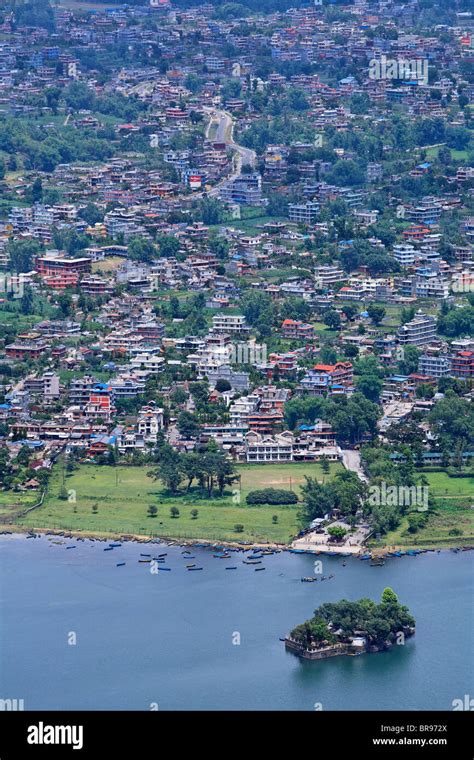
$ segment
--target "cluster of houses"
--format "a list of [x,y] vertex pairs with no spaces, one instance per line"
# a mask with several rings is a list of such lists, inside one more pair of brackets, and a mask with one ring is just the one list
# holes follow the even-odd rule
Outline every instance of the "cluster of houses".
[[[0,221],[0,269],[10,284],[0,292],[0,308],[28,289],[56,308],[63,296],[70,299],[69,314],[24,323],[0,345],[1,439],[13,454],[23,441],[46,463],[62,448],[93,458],[115,449],[123,456],[151,451],[162,435],[181,451],[212,438],[236,459],[248,462],[291,462],[342,458],[331,424],[319,419],[290,431],[285,421],[285,404],[296,395],[350,397],[357,389],[353,358],[375,355],[388,371],[381,390],[382,432],[417,408],[428,409],[435,401],[416,396],[420,384],[436,387],[441,377],[470,381],[474,378],[474,340],[469,336],[448,341],[439,337],[433,305],[460,306],[458,298],[474,291],[474,218],[468,214],[474,175],[465,150],[433,188],[434,159],[407,151],[401,161],[398,147],[388,143],[364,165],[363,181],[335,180],[334,164],[349,172],[359,160],[356,149],[336,146],[331,160],[313,154],[325,144],[326,135],[363,136],[369,124],[383,127],[394,104],[409,119],[425,117],[461,130],[468,125],[464,107],[474,96],[473,85],[464,78],[465,64],[473,63],[474,31],[470,13],[455,13],[456,26],[438,25],[431,35],[413,31],[414,3],[357,2],[334,20],[318,0],[312,6],[253,17],[252,24],[218,14],[212,5],[175,9],[169,0],[157,0],[145,6],[121,6],[84,12],[60,6],[54,7],[55,31],[16,23],[13,11],[4,13],[0,27],[0,114],[9,118],[40,118],[45,134],[68,128],[98,141],[106,130],[110,150],[97,161],[54,162],[43,170],[26,163],[0,180],[7,199]],[[301,135],[264,145],[243,170],[234,141],[246,142],[253,129],[271,116],[258,110],[263,96],[276,101],[299,97],[305,102],[301,119],[315,131],[311,141]],[[165,409],[177,387],[189,391],[190,380],[209,382],[209,401],[223,410],[219,423],[203,423],[195,439],[187,441]],[[71,85],[84,86],[95,98],[119,96],[142,105],[139,115],[109,120],[97,110],[71,108],[62,97],[41,107],[33,105],[42,93],[67,92]],[[248,322],[241,302],[248,293],[264,293],[278,311],[283,304],[304,302],[308,316],[288,315],[271,325],[271,350],[260,334],[262,325]],[[367,264],[344,266],[358,243],[336,232],[335,220],[323,212],[329,202],[344,206],[349,227],[364,238],[366,250],[393,263],[393,272],[376,272]],[[135,63],[121,62],[105,80],[80,62],[90,53],[123,45],[140,53]],[[340,360],[322,361],[323,335],[318,322],[329,310],[339,315],[334,340]],[[392,80],[386,64],[388,59],[428,61],[437,71],[433,82],[421,64],[409,79]],[[205,296],[200,330],[184,330],[179,307],[192,294]],[[376,229],[384,214],[372,196],[393,186],[388,209],[397,225],[394,242]],[[401,325],[369,317],[372,303],[413,309],[413,317]],[[22,272],[12,271],[11,241],[34,243],[37,252]],[[316,65],[336,68],[342,57],[355,66],[360,74],[326,83]],[[396,369],[410,345],[419,349],[418,369],[404,376]],[[416,200],[397,189],[401,175],[408,181],[428,183]],[[62,233],[83,240],[77,250],[57,244]],[[264,57],[269,63],[267,75],[256,76]],[[159,307],[179,301],[174,316]],[[136,255],[137,242],[153,254]],[[277,214],[271,208],[276,199],[284,202]],[[457,232],[447,240],[446,221]],[[194,411],[190,396],[182,409]],[[31,197],[40,182],[40,197]]]

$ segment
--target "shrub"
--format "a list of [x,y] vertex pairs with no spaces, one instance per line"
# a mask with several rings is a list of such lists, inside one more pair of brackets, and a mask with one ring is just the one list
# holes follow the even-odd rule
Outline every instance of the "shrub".
[[265,489],[252,491],[246,496],[246,504],[268,504],[272,505],[291,504],[296,504],[298,501],[298,497],[294,492],[282,489],[267,488]]

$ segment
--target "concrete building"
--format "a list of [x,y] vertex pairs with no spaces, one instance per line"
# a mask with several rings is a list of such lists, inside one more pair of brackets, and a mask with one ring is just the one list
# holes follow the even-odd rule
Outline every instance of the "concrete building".
[[409,322],[399,328],[397,335],[398,340],[401,345],[413,345],[418,346],[427,345],[436,339],[436,317],[424,314],[419,310],[414,318]]
[[451,362],[449,358],[443,355],[435,356],[424,354],[419,358],[418,369],[418,373],[421,375],[435,378],[439,378],[449,376],[451,371]]
[[275,436],[263,435],[255,431],[249,431],[245,437],[245,453],[247,462],[289,462],[293,461],[293,435],[289,430]]

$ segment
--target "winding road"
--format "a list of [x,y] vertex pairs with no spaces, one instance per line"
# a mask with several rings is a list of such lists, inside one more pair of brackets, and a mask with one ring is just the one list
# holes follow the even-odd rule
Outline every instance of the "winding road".
[[[212,139],[213,142],[224,142],[234,153],[233,169],[230,175],[224,178],[207,193],[208,196],[214,196],[218,194],[221,187],[224,183],[237,178],[241,173],[242,168],[245,166],[255,167],[256,157],[255,151],[240,145],[235,142],[233,137],[234,123],[234,119],[228,112],[209,107],[203,107],[209,118],[209,122],[206,128],[206,139]],[[214,135],[211,138],[211,130],[215,129]]]

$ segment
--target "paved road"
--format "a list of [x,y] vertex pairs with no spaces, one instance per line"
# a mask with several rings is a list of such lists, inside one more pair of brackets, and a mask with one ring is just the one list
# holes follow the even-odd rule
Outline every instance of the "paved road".
[[360,452],[356,450],[350,449],[342,450],[343,457],[342,461],[345,468],[352,471],[356,472],[361,480],[364,482],[368,482],[368,478],[363,470],[361,463],[361,459]]
[[248,165],[254,168],[256,160],[256,154],[254,150],[247,148],[236,143],[233,138],[234,122],[233,117],[226,111],[205,107],[204,110],[210,118],[206,131],[206,137],[209,137],[212,125],[217,123],[217,125],[213,139],[216,142],[224,142],[233,150],[234,154],[233,169],[230,175],[222,180],[209,191],[208,195],[213,196],[217,195],[223,183],[237,178],[241,173],[242,167]]
[[[234,124],[234,120],[231,114],[223,110],[212,107],[205,107],[203,109],[209,118],[209,122],[206,128],[205,134],[207,139],[210,139],[211,129],[217,123],[216,131],[212,139],[216,142],[225,142],[234,153],[233,164],[233,168],[231,174],[219,181],[207,194],[210,197],[218,195],[222,184],[239,176],[243,167],[248,166],[254,167],[256,162],[256,154],[254,150],[241,146],[235,142],[233,136]],[[153,92],[155,84],[153,81],[145,81],[131,88],[130,93],[137,94],[142,97]],[[204,192],[194,193],[194,197],[200,197],[205,194]]]

